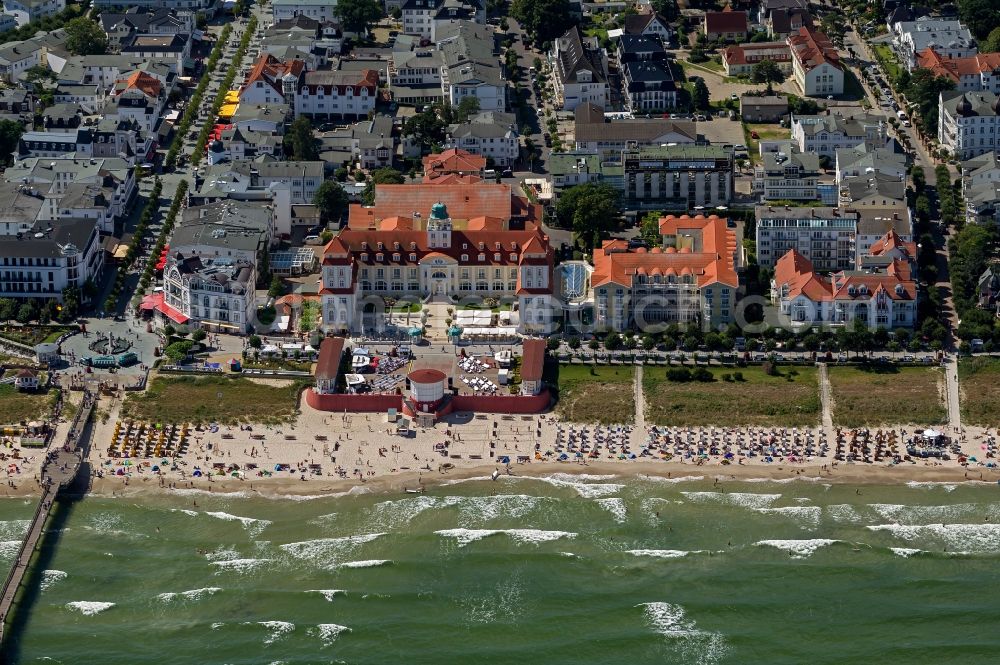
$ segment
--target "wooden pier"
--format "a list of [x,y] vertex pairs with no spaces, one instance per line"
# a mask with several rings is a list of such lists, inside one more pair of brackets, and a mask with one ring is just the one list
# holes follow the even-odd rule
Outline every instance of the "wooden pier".
[[0,594],[0,645],[3,641],[6,633],[6,627],[18,593],[44,534],[45,525],[59,492],[73,481],[82,465],[85,452],[83,434],[97,397],[89,391],[84,394],[82,405],[75,416],[62,448],[49,452],[41,470],[40,476],[43,492],[34,514]]

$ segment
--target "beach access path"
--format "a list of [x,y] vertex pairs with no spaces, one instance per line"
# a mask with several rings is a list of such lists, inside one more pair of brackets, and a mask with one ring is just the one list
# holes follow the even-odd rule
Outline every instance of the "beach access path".
[[961,420],[960,391],[958,373],[958,358],[949,358],[945,366],[946,397],[949,420],[949,424],[952,434],[956,434],[961,433],[962,429]]

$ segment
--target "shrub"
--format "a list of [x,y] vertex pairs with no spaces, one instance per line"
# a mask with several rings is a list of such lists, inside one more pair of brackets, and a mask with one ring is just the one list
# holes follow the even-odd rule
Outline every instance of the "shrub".
[[745,381],[744,377],[741,371],[738,371],[734,372],[733,377],[736,382],[741,382]]
[[681,367],[682,368],[672,368],[667,371],[666,375],[668,380],[672,382],[687,382],[691,381],[692,377],[691,371],[689,369]]
[[776,366],[772,361],[767,361],[763,363],[762,368],[765,374],[769,376],[778,376],[778,371]]
[[692,373],[692,377],[695,381],[704,382],[710,382],[714,381],[714,377],[710,370],[703,367],[699,367],[694,369]]

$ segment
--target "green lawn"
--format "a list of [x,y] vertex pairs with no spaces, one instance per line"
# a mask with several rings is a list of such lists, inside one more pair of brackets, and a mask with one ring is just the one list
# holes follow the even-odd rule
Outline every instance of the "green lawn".
[[32,393],[18,391],[12,384],[0,384],[0,425],[12,425],[27,421],[42,419],[48,411],[55,391],[40,391]]
[[634,366],[597,366],[548,363],[546,369],[548,385],[558,385],[556,411],[563,419],[571,422],[613,424],[632,423],[635,419],[634,378]]
[[964,358],[959,362],[958,370],[962,419],[963,424],[989,426],[997,426],[1000,416],[997,408],[1000,403],[1000,360],[984,357]]
[[282,387],[268,385],[244,378],[212,377],[159,377],[152,379],[146,393],[128,396],[122,408],[122,418],[171,423],[212,423],[233,424],[242,422],[277,423],[293,420],[297,412],[297,398],[302,389],[312,382],[296,381]]
[[883,68],[887,76],[893,81],[899,76],[900,69],[897,57],[890,47],[886,44],[874,44],[872,49]]
[[862,365],[858,366],[830,367],[828,371],[831,387],[833,406],[833,421],[835,425],[851,428],[858,427],[910,424],[919,425],[937,425],[947,421],[947,408],[943,398],[944,386],[944,376],[938,368],[915,367],[897,367],[890,365]]
[[[820,420],[820,402],[817,373],[814,367],[779,367],[782,376],[768,376],[760,366],[739,368],[711,368],[714,382],[671,382],[666,379],[666,368],[645,368],[643,386],[646,404],[646,418],[651,424],[674,426],[772,426],[805,427],[817,425]],[[726,382],[722,375],[742,372],[743,381]]]
[[28,346],[33,346],[45,342],[53,342],[66,332],[77,329],[77,326],[39,325],[31,325],[21,326],[7,325],[0,328],[0,337]]
[[[746,144],[752,162],[757,163],[760,161],[760,157],[759,144],[760,140],[776,140],[789,139],[791,135],[790,129],[781,127],[775,124],[756,124],[743,122],[743,129]],[[751,132],[757,132],[759,138],[755,140],[752,136]]]

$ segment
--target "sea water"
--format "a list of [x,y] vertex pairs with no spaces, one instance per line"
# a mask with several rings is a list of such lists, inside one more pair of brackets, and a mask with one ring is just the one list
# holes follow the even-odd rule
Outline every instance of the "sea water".
[[[848,486],[815,482],[722,482],[695,477],[681,481],[556,475],[544,479],[508,478],[443,485],[418,496],[365,494],[301,500],[194,494],[121,499],[87,498],[70,506],[56,520],[23,608],[27,620],[16,630],[3,660],[14,663],[188,664],[423,663],[660,663],[671,664],[1000,663],[1000,594],[1000,487],[989,485]],[[17,543],[34,508],[29,501],[0,500],[0,541]],[[16,548],[3,546],[0,560],[9,566]]]

